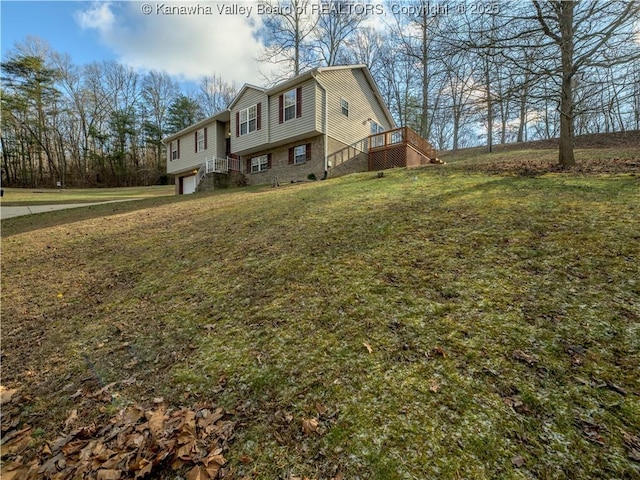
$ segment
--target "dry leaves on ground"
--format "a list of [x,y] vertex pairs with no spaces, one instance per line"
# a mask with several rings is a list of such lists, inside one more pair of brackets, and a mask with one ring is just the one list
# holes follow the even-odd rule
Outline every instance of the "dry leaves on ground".
[[123,409],[104,426],[91,425],[77,428],[45,444],[36,455],[29,455],[28,448],[34,443],[31,428],[26,425],[3,434],[2,479],[31,479],[42,478],[55,479],[88,478],[100,480],[115,480],[127,478],[156,478],[169,469],[185,471],[187,480],[210,480],[224,478],[227,472],[223,468],[226,462],[223,454],[233,434],[235,423],[227,419],[229,415],[222,409],[200,404],[190,409],[184,408],[177,410],[168,409],[161,405],[148,410],[136,405]]

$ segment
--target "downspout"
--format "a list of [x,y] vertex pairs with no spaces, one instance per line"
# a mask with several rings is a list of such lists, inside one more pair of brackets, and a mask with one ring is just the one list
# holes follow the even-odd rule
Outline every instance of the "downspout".
[[327,90],[320,82],[314,73],[314,78],[319,87],[323,90],[324,94],[325,111],[324,122],[324,173],[322,179],[326,179],[328,175],[328,112],[328,94]]

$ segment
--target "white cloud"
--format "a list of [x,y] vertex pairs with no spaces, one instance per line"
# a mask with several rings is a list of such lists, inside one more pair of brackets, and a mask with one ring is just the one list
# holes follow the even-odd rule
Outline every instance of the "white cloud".
[[[164,71],[177,78],[193,81],[215,72],[226,80],[241,85],[246,82],[258,83],[259,63],[255,60],[263,44],[253,35],[260,25],[260,17],[255,14],[255,4],[247,2],[235,5],[254,6],[251,16],[243,15],[219,14],[217,2],[194,3],[190,2],[151,2],[147,4],[139,2],[119,2],[94,4],[76,14],[76,21],[83,29],[96,29],[102,44],[113,50],[121,62],[136,69]],[[168,7],[194,7],[194,15],[164,14]],[[150,13],[144,15],[143,8],[150,5]]]
[[76,12],[75,17],[76,21],[82,29],[95,29],[99,31],[108,31],[113,27],[114,21],[114,15],[112,14],[109,2],[99,3],[95,2],[92,6],[85,10]]

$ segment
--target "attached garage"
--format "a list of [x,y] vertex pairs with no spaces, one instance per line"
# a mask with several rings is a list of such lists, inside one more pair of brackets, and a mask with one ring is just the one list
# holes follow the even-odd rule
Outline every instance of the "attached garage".
[[188,194],[195,193],[197,185],[196,182],[197,175],[186,176],[178,177],[177,181],[178,185],[177,184],[179,194]]

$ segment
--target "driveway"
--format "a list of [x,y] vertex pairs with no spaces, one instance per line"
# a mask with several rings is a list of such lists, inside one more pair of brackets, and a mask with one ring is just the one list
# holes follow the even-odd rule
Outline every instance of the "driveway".
[[124,199],[120,200],[116,200],[100,202],[90,203],[59,204],[47,205],[17,206],[0,206],[0,219],[4,219],[27,215],[47,212],[66,209],[84,207],[103,204],[121,202],[136,200],[137,199]]

